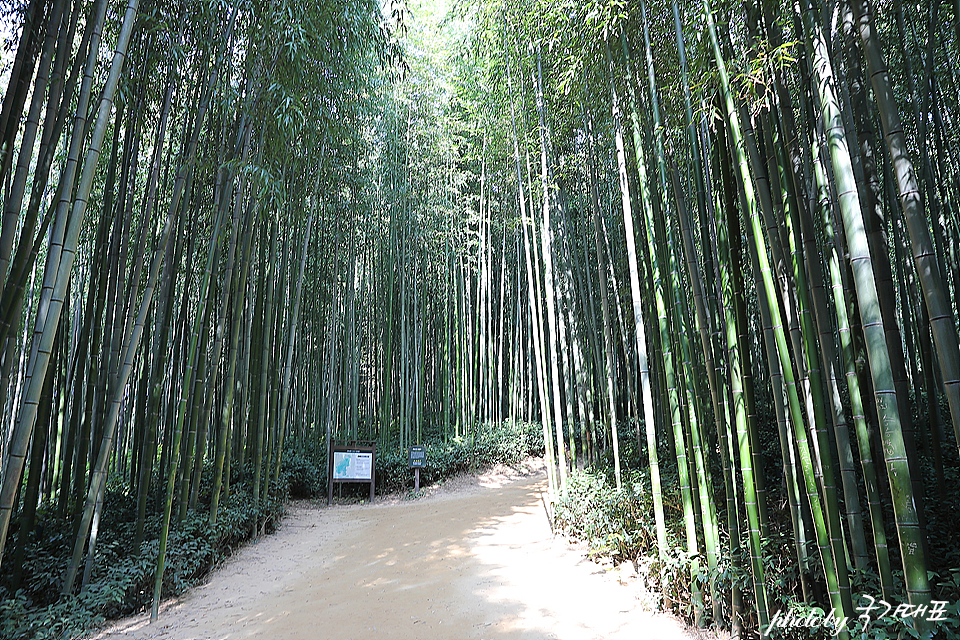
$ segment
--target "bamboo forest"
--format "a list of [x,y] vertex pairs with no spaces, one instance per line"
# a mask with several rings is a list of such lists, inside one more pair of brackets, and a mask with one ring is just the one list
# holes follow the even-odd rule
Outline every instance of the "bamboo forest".
[[[105,620],[146,612],[157,621],[163,600],[182,593],[243,544],[271,537],[291,498],[327,498],[333,441],[375,444],[377,494],[409,492],[408,447],[425,445],[424,485],[492,465],[542,457],[550,526],[614,563],[629,562],[656,597],[654,604],[690,626],[737,638],[959,638],[960,615],[960,0],[839,0],[321,0],[6,0],[0,4],[0,455],[0,638],[81,638]],[[366,490],[339,486],[337,500],[363,502]]]

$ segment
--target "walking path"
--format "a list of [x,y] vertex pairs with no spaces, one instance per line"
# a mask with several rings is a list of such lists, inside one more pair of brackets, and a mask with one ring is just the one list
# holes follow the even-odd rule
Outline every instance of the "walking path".
[[592,562],[550,530],[543,501],[546,486],[542,472],[527,476],[493,473],[458,479],[417,500],[390,499],[369,505],[322,507],[310,502],[292,506],[279,531],[239,550],[202,585],[164,606],[157,624],[149,625],[144,615],[124,620],[97,635],[97,639],[231,640],[247,638],[278,640],[485,640],[489,639],[534,640],[678,640],[698,637],[670,616],[647,611],[638,598],[638,584]]

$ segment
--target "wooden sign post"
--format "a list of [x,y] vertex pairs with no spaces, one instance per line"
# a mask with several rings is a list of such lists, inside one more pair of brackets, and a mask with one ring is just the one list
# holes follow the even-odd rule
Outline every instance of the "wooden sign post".
[[420,469],[425,465],[426,454],[425,447],[421,445],[416,445],[409,448],[408,468],[414,469],[415,486],[414,489],[415,492],[419,491],[420,481]]
[[369,500],[373,501],[375,493],[375,475],[376,441],[360,441],[332,440],[329,446],[328,455],[328,506],[332,503],[334,483],[369,483]]

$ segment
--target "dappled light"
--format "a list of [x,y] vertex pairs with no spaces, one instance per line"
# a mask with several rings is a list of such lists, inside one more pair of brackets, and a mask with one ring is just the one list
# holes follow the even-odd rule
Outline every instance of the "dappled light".
[[[203,586],[164,613],[156,630],[136,622],[119,623],[96,637],[102,640],[149,637],[158,631],[171,640],[204,637],[241,638],[354,637],[403,638],[426,637],[471,639],[494,638],[635,638],[634,629],[644,627],[649,638],[668,640],[690,638],[678,621],[645,611],[631,590],[616,582],[610,568],[585,559],[551,532],[542,508],[543,474],[497,481],[498,490],[488,487],[490,473],[467,484],[459,484],[417,501],[328,508],[298,506],[278,533],[237,554]],[[571,581],[580,586],[577,590],[568,589]]]
[[549,638],[583,640],[689,635],[741,638],[960,639],[960,1],[821,0],[721,2],[714,0],[221,0],[16,0],[0,10],[0,640],[52,640],[106,632],[118,637],[243,638]]

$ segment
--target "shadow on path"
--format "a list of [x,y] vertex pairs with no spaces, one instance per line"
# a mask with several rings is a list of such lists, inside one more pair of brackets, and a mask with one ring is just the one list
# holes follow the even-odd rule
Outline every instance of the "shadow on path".
[[678,639],[691,637],[675,619],[644,610],[631,589],[624,588],[550,532],[542,501],[543,477],[528,477],[504,484],[492,483],[411,502],[328,508],[298,508],[286,519],[280,532],[242,550],[206,583],[166,610],[157,625],[145,625],[141,617],[128,620],[98,636],[106,640],[158,638],[184,640],[258,638],[320,640],[419,640],[556,639],[563,640]]

